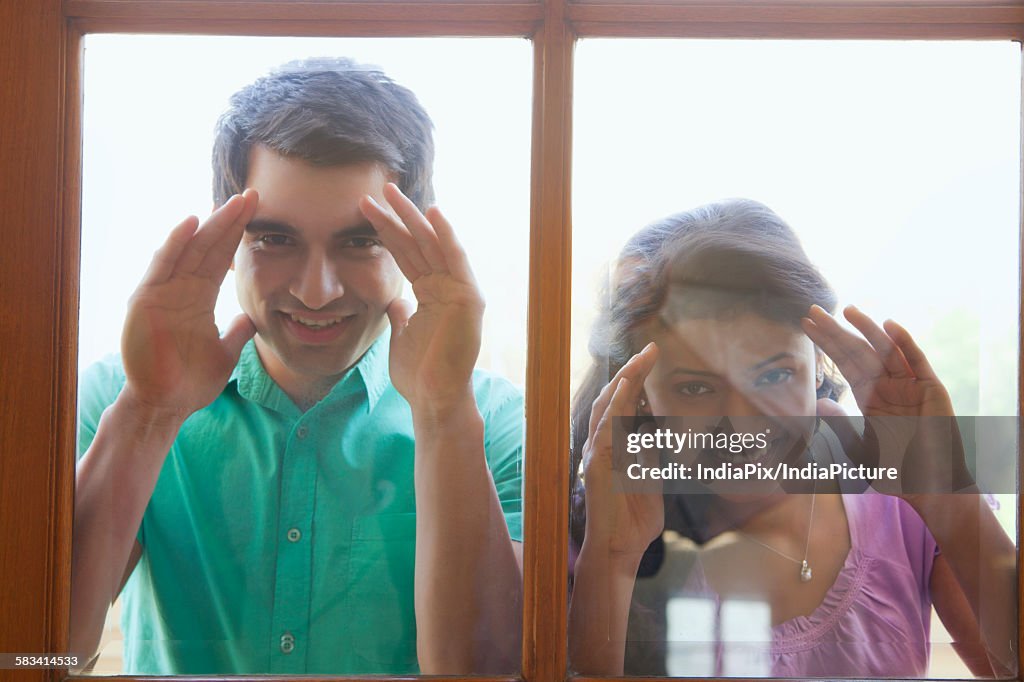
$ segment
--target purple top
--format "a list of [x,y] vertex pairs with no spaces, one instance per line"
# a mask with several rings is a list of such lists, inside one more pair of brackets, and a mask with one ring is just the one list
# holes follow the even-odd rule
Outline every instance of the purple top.
[[[849,526],[851,547],[844,564],[820,605],[809,616],[799,616],[771,628],[771,643],[724,641],[715,644],[714,665],[716,675],[758,674],[782,677],[920,677],[926,674],[930,649],[929,636],[931,609],[929,582],[937,546],[923,521],[911,507],[899,498],[870,493],[842,495]],[[711,596],[718,607],[720,600],[708,590],[698,563],[690,584],[698,584],[698,592]]]

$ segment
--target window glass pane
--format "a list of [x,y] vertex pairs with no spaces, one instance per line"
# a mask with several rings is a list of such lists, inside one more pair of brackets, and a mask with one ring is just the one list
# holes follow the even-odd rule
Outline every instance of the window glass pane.
[[[574,669],[590,673],[681,676],[944,677],[1016,673],[1014,654],[998,642],[1015,641],[1015,564],[1020,188],[1020,45],[1007,42],[870,42],[864,41],[584,40],[577,46],[574,99],[573,311],[574,467],[587,449],[588,417],[595,393],[633,355],[654,339],[659,355],[641,357],[631,366],[645,378],[622,391],[620,412],[654,418],[620,425],[610,465],[587,458],[574,494],[576,568],[570,638]],[[629,485],[628,463],[647,469],[710,462],[751,477],[779,464],[894,464],[900,488],[879,483],[861,494],[846,469],[795,487],[651,482]],[[912,370],[818,320],[817,331],[800,325],[812,302],[829,302],[823,279],[835,293],[834,311],[853,303],[877,324],[892,318],[910,331],[942,384],[940,405],[919,400],[926,368]],[[680,434],[698,424],[708,434],[785,433],[742,447],[643,445],[636,428]],[[963,461],[987,496],[937,494],[964,487]],[[599,488],[587,466],[613,468],[617,487]],[[903,438],[885,442],[893,415],[911,415]],[[787,418],[815,414],[802,437]],[[643,233],[643,226],[714,202],[712,209],[676,216]],[[940,460],[947,480],[923,482]],[[951,439],[948,415],[955,409],[961,439]],[[921,442],[944,423],[946,440]],[[779,218],[792,229],[803,248],[793,246]],[[910,348],[889,324],[882,333]],[[909,392],[882,399],[894,385]],[[834,445],[830,461],[817,445]],[[963,509],[961,526],[947,517]],[[927,466],[912,457],[930,452]]]
[[[80,440],[75,581],[76,609],[71,631],[90,647],[97,616],[86,586],[119,581],[115,565],[134,543],[143,553],[106,621],[95,673],[403,674],[424,671],[514,673],[518,670],[519,582],[515,553],[522,538],[522,394],[525,374],[532,46],[522,39],[314,39],[90,34],[85,42],[84,171],[80,337]],[[393,179],[425,208],[432,203],[428,182],[416,182],[422,124],[407,99],[362,66],[297,66],[236,102],[233,125],[245,150],[228,154],[221,177],[238,171],[242,187],[255,187],[261,196],[221,220],[223,255],[188,256],[211,229],[204,223],[174,266],[150,275],[162,287],[129,301],[173,227],[191,213],[206,221],[214,205],[211,157],[217,123],[233,94],[291,60],[328,56],[373,65],[414,94],[433,122],[433,189],[444,218],[427,213],[443,234],[446,217],[462,247],[415,217],[384,184]],[[257,337],[234,356],[253,329],[236,325],[237,343],[220,361],[204,359],[217,342],[201,302],[215,300],[215,324],[223,334],[243,310],[253,320]],[[423,247],[359,197],[366,194],[393,206],[429,243]],[[208,390],[181,400],[174,419],[162,420],[182,383],[172,379],[179,354],[183,374]],[[134,419],[145,426],[136,450],[123,443]],[[401,335],[389,333],[388,312],[398,321],[413,314]],[[140,326],[121,344],[130,305]],[[142,402],[127,399],[126,383],[152,397]],[[184,404],[210,404],[180,423]],[[141,370],[126,380],[122,367],[130,356]],[[342,77],[309,74],[319,68],[346,72]],[[216,279],[234,258],[217,298]],[[479,287],[459,264],[463,251]],[[390,305],[399,295],[421,307]],[[175,234],[185,241],[193,228],[188,224]]]

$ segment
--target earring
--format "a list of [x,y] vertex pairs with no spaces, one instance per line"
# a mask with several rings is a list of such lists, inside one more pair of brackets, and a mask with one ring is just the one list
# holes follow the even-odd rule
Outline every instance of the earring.
[[816,376],[816,380],[819,384],[823,382],[824,380],[824,369],[819,367],[817,370]]
[[647,406],[647,402],[645,398],[641,397],[638,402],[638,409],[642,409],[646,407]]

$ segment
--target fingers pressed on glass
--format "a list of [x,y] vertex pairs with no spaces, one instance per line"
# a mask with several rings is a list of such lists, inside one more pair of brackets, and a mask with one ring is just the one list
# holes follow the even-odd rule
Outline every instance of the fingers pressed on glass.
[[428,220],[413,202],[393,183],[389,183],[385,186],[384,193],[385,197],[414,240],[423,258],[429,267],[429,272],[446,272],[448,267],[434,228]]
[[423,256],[418,245],[406,226],[402,224],[398,217],[380,205],[374,198],[367,195],[360,202],[360,209],[377,231],[379,237],[393,257],[405,277],[412,282],[432,270]]
[[466,281],[474,281],[471,267],[467,256],[450,223],[438,207],[434,206],[427,209],[426,216],[435,231],[448,271],[460,279]]
[[195,271],[196,275],[222,282],[229,268],[237,250],[246,226],[252,220],[258,206],[259,197],[256,191],[251,189],[245,191],[242,196],[244,202],[240,211],[234,220],[222,230],[219,237],[209,248]]
[[851,304],[844,309],[844,314],[847,320],[860,332],[876,351],[886,371],[895,378],[903,378],[911,375],[911,370],[901,351],[886,332],[867,315]]
[[886,371],[873,348],[864,339],[841,327],[838,322],[825,310],[816,305],[811,307],[808,320],[811,324],[804,323],[804,330],[808,335],[836,364],[841,372],[854,387],[881,376]]
[[892,320],[888,320],[884,322],[884,327],[901,351],[915,377],[919,379],[938,379],[926,356],[907,330],[899,324]]
[[598,445],[604,448],[610,447],[612,438],[611,425],[612,418],[616,416],[625,416],[630,395],[634,393],[631,381],[626,377],[621,377],[617,383],[606,410],[604,412],[597,427],[597,437],[599,441]]
[[198,228],[175,267],[175,274],[191,275],[196,273],[210,248],[222,239],[226,230],[235,222],[245,205],[245,200],[239,195],[234,195],[224,204],[213,212]]
[[173,273],[177,263],[198,228],[199,222],[197,217],[189,216],[173,228],[164,244],[155,252],[150,265],[141,282],[142,285],[156,284],[167,280]]
[[617,390],[619,381],[623,378],[630,377],[641,385],[637,390],[637,395],[642,388],[642,383],[653,367],[657,354],[657,347],[652,341],[645,348],[635,355],[622,367],[602,390],[593,404],[589,426],[589,433],[593,435],[611,400],[614,392]]

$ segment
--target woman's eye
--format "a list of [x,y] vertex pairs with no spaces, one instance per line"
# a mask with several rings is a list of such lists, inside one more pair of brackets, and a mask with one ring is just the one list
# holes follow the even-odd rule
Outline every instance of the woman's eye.
[[785,368],[779,368],[767,371],[758,377],[755,382],[755,386],[771,386],[787,382],[794,374],[793,370]]
[[291,245],[293,242],[292,238],[286,235],[269,233],[260,235],[257,240],[261,245],[273,247]]
[[710,393],[714,390],[707,383],[694,381],[692,382],[686,382],[676,385],[676,392],[685,397],[694,397]]

